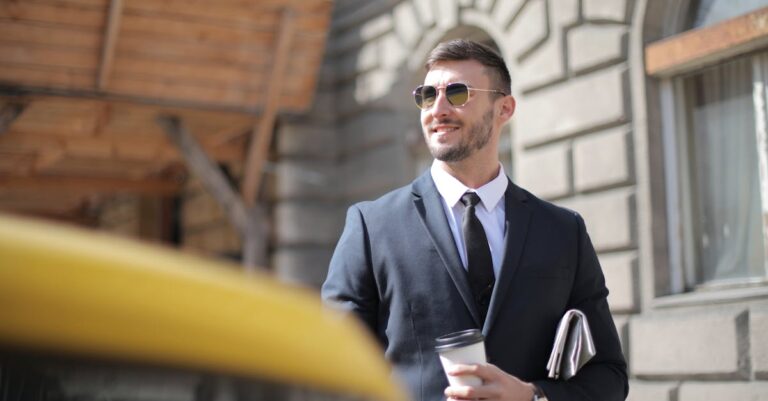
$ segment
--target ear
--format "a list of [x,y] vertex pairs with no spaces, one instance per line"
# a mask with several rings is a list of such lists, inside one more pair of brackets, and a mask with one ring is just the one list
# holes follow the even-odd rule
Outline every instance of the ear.
[[516,100],[511,94],[500,99],[499,111],[499,117],[502,123],[506,123],[513,115],[516,107]]

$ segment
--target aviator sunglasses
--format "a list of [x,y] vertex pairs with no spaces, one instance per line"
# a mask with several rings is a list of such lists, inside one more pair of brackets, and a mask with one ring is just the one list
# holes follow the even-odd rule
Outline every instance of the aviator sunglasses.
[[[507,96],[504,92],[492,89],[479,89],[470,87],[463,83],[449,83],[444,87],[446,98],[451,105],[456,106],[462,106],[469,101],[471,91],[492,92]],[[425,110],[431,108],[436,101],[439,91],[443,87],[437,87],[429,85],[423,85],[416,88],[413,93],[416,104],[419,108]]]

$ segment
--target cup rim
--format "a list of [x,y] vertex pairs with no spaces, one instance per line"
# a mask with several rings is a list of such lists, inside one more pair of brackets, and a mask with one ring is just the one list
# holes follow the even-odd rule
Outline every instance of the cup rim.
[[482,342],[484,341],[484,337],[479,329],[469,329],[447,334],[436,338],[435,341],[435,350],[439,352],[463,347]]

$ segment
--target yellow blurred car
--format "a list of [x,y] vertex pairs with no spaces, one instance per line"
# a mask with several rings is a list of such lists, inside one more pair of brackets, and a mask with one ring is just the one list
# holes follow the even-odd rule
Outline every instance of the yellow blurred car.
[[283,285],[263,274],[245,275],[232,266],[157,247],[71,227],[0,214],[0,401],[33,400],[191,400],[321,400],[350,399],[392,401],[406,400],[405,392],[395,383],[377,345],[354,319],[323,307],[316,293]]

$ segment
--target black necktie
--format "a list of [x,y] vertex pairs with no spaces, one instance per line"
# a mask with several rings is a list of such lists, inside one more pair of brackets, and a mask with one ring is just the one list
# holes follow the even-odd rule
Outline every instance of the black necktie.
[[467,192],[460,198],[465,207],[462,223],[462,227],[467,258],[469,282],[484,322],[486,317],[495,280],[494,277],[492,259],[487,238],[482,224],[476,216],[475,207],[481,200],[475,192]]

